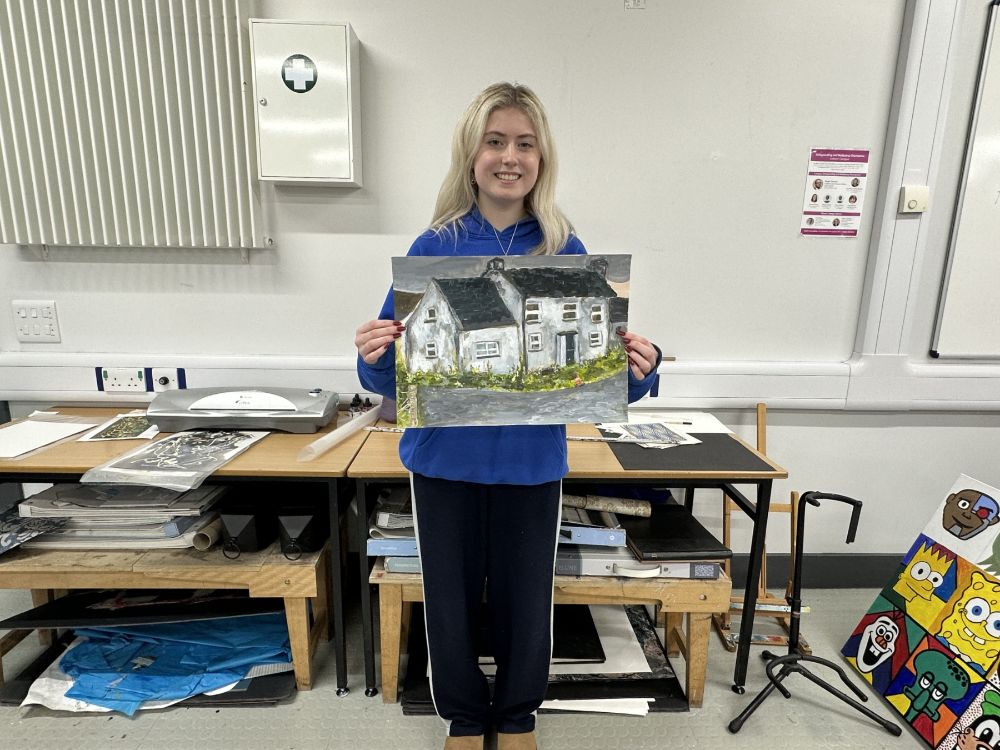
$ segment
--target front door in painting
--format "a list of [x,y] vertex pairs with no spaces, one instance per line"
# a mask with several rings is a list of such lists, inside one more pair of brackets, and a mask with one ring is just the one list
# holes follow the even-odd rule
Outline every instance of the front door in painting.
[[576,340],[577,334],[573,332],[558,333],[558,364],[561,366],[575,364],[577,360],[576,345]]

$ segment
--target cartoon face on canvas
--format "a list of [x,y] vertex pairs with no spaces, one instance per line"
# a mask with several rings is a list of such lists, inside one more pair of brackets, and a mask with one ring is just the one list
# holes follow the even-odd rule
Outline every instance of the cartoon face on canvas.
[[885,616],[880,616],[866,627],[860,640],[856,661],[857,669],[863,673],[868,674],[892,655],[899,635],[899,628],[892,620]]
[[978,570],[971,575],[971,584],[962,593],[951,614],[942,624],[938,636],[947,642],[950,648],[964,660],[979,665],[984,671],[990,667],[1000,653],[1000,585],[988,579]]
[[950,494],[946,500],[942,516],[942,527],[961,540],[971,539],[989,527],[1000,522],[1000,507],[992,497],[973,489],[964,489],[958,492]]
[[951,566],[953,561],[944,556],[937,553],[928,544],[922,544],[902,573],[893,588],[907,603],[912,603],[919,599],[930,601],[933,593],[944,581],[944,577]]
[[970,681],[968,676],[961,667],[940,651],[928,650],[920,653],[914,658],[915,678],[913,685],[904,688],[903,693],[913,701],[905,716],[906,721],[912,724],[921,713],[936,722],[941,718],[939,708],[945,700],[955,700],[964,696],[969,688]]
[[981,705],[982,714],[978,717],[966,728],[960,731],[955,746],[958,750],[1000,750],[1000,693],[990,690],[985,692]]
[[1000,750],[1000,721],[994,716],[981,716],[967,729],[960,733],[955,746],[958,750]]

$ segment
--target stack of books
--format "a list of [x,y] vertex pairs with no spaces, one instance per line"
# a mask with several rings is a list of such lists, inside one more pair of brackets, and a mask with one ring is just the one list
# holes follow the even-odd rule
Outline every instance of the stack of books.
[[404,573],[419,573],[420,569],[409,488],[404,486],[381,491],[373,519],[369,527],[369,538],[367,542],[367,556],[384,556],[384,567],[387,572]]
[[720,542],[681,505],[670,503],[657,506],[656,513],[651,513],[647,502],[644,508],[641,501],[622,499],[619,506],[614,498],[599,498],[603,505],[616,510],[600,512],[612,516],[625,536],[626,547],[612,547],[589,544],[560,544],[557,554],[556,573],[562,575],[606,576],[717,579],[725,562],[733,553]]
[[[555,573],[562,575],[692,578],[715,579],[719,577],[723,562],[731,557],[731,551],[723,545],[680,505],[670,504],[660,506],[653,515],[649,501],[599,496],[564,495]],[[402,487],[383,492],[369,527],[367,555],[383,557],[384,570],[391,573],[419,573],[420,569],[409,488]]]
[[209,486],[183,492],[153,486],[72,484],[54,485],[21,502],[18,507],[18,515],[24,518],[64,518],[64,524],[59,528],[34,538],[23,545],[28,548],[59,549],[125,549],[180,548],[193,546],[194,536],[216,520],[217,514],[211,509],[226,490],[222,487]]

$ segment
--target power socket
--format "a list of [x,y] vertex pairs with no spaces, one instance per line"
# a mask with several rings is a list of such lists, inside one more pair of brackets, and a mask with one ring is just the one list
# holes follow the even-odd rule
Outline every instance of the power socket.
[[184,368],[170,368],[156,367],[147,369],[146,373],[148,382],[150,383],[154,392],[162,392],[166,391],[186,388]]
[[147,380],[146,373],[143,368],[133,368],[123,367],[113,368],[109,367],[103,368],[99,366],[96,370],[98,389],[108,393],[130,393],[147,391]]

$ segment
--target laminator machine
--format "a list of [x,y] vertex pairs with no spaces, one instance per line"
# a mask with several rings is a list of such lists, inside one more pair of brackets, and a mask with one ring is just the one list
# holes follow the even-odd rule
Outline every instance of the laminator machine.
[[311,390],[277,387],[273,388],[250,388],[237,390],[221,388],[200,388],[168,391],[156,394],[147,410],[147,418],[163,432],[175,432],[193,429],[225,429],[274,430],[295,433],[313,433],[335,418],[339,400],[338,393],[317,388]]

